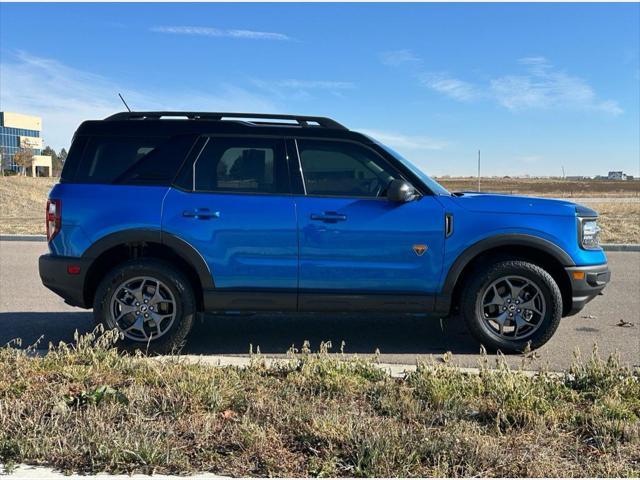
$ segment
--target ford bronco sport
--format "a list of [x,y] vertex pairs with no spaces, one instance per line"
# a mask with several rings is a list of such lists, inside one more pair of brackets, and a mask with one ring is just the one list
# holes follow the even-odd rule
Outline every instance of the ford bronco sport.
[[85,121],[77,130],[59,183],[52,188],[45,212],[50,253],[39,258],[42,283],[74,306],[93,309],[96,321],[111,329],[120,329],[122,346],[167,352],[183,344],[198,312],[278,311],[282,312],[373,311],[425,313],[442,318],[459,312],[475,337],[488,348],[514,352],[541,346],[553,335],[562,317],[574,314],[601,291],[610,278],[606,257],[599,245],[596,211],[565,201],[482,193],[451,193],[391,149],[328,118],[282,115],[182,112],[122,112],[100,121]]

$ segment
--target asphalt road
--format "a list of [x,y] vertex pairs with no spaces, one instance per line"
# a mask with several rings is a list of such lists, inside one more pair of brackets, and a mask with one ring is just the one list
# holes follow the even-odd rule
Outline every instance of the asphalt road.
[[[316,350],[320,342],[331,340],[335,351],[344,340],[346,352],[366,355],[381,351],[380,362],[413,364],[419,359],[431,357],[438,362],[446,351],[453,352],[453,362],[463,366],[479,366],[479,345],[469,336],[463,323],[457,320],[438,321],[416,316],[382,315],[305,314],[300,315],[207,316],[194,328],[184,353],[204,355],[246,355],[250,344],[265,354],[282,355],[293,345],[299,346],[307,339]],[[578,315],[564,319],[552,340],[536,352],[537,358],[527,360],[527,369],[542,366],[555,370],[564,368],[571,364],[574,352],[578,350],[588,356],[596,343],[602,356],[618,351],[623,362],[640,366],[640,253],[610,252],[609,257],[612,279],[603,296],[597,297]],[[49,342],[72,342],[75,329],[81,333],[92,330],[92,312],[67,306],[61,299],[41,285],[37,270],[37,257],[46,251],[46,242],[0,242],[0,346],[15,338],[21,338],[24,347],[42,337],[40,348],[46,348]],[[511,365],[520,366],[525,359],[513,354],[506,359]],[[617,326],[620,320],[631,322],[633,326]]]

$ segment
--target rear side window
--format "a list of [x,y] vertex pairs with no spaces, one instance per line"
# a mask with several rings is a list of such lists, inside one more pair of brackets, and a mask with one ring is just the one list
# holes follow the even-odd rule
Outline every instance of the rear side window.
[[197,137],[196,135],[184,135],[171,138],[144,155],[136,162],[115,179],[114,183],[125,184],[148,185],[170,185],[176,174],[193,145]]
[[91,137],[88,141],[84,151],[83,159],[77,170],[74,181],[80,183],[99,183],[108,184],[113,182],[131,167],[153,151],[167,139],[155,137],[148,138],[138,137]]
[[258,139],[210,137],[207,142],[202,152],[194,164],[194,186],[196,191],[219,192],[257,193],[289,193],[289,182],[283,140],[277,139]]

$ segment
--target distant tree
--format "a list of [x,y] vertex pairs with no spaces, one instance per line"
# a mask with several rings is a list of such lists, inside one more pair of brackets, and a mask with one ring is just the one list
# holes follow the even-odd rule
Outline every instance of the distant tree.
[[[56,153],[54,149],[47,145],[42,151],[42,155],[49,156],[52,158],[52,176],[60,176],[61,170],[62,172],[63,163],[60,158],[58,154]],[[60,152],[64,151],[64,149]],[[65,154],[66,156],[66,151]]]
[[68,155],[67,149],[63,148],[59,151],[58,157],[62,164],[65,162]]
[[20,168],[22,175],[26,175],[26,169],[31,166],[34,154],[32,148],[20,148],[14,155],[13,160],[16,165]]
[[58,155],[55,151],[54,149],[49,146],[46,146],[42,151],[42,155],[49,156],[53,157],[52,158],[52,160],[54,159],[58,159]]

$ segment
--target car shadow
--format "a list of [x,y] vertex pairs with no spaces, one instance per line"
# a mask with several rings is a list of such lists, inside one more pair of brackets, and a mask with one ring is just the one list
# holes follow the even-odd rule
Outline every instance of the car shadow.
[[[478,343],[471,338],[463,322],[458,319],[439,320],[415,315],[373,314],[324,314],[311,314],[203,315],[196,324],[181,353],[205,355],[219,354],[232,355],[249,353],[250,346],[266,354],[285,354],[292,345],[299,349],[305,341],[309,341],[312,349],[317,350],[321,342],[332,341],[332,351],[339,351],[343,341],[345,353],[373,354],[377,350],[384,354],[436,354],[445,352],[475,354],[479,351]],[[19,337],[24,348],[41,339],[38,348],[46,348],[49,343],[73,342],[76,329],[81,334],[92,332],[94,325],[91,312],[83,311],[73,312],[10,312],[0,313],[0,346]]]
[[49,343],[57,344],[61,341],[67,343],[73,342],[76,329],[81,334],[92,331],[94,327],[92,313],[87,311],[68,312],[0,312],[0,346],[4,346],[9,342],[19,338],[23,347],[28,347],[38,342],[38,348],[47,348]]
[[343,341],[345,353],[372,354],[377,350],[385,354],[422,354],[451,352],[456,353],[478,353],[480,347],[470,336],[464,324],[456,319],[440,321],[422,316],[378,314],[280,314],[274,315],[258,314],[251,316],[221,316],[207,315],[195,326],[190,339],[183,352],[198,354],[236,354],[248,353],[250,345],[266,354],[285,354],[292,345],[299,349],[308,340],[313,351],[317,350],[322,342],[331,341],[333,351],[339,351]]

